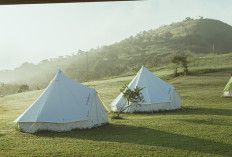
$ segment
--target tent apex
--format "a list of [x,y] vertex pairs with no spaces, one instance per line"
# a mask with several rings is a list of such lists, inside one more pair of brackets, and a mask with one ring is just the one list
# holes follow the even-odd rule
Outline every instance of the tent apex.
[[147,68],[143,65],[142,64],[141,71],[144,71],[146,69],[147,71]]
[[142,68],[143,69],[147,69],[145,65],[142,65],[141,69]]

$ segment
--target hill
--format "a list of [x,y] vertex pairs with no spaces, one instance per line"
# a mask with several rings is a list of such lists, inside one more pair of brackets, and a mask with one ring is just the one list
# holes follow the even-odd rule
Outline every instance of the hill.
[[[61,69],[70,77],[81,82],[88,80],[93,80],[118,76],[135,74],[142,64],[150,68],[154,68],[158,69],[163,67],[170,66],[170,58],[176,54],[179,54],[188,57],[188,61],[192,64],[200,57],[208,55],[213,52],[215,54],[222,54],[229,53],[232,49],[232,27],[229,25],[217,20],[209,19],[195,19],[187,18],[181,22],[174,23],[170,25],[162,26],[157,29],[141,32],[134,36],[132,36],[117,43],[107,46],[105,46],[85,52],[80,50],[75,54],[68,56],[44,60],[37,65],[30,63],[25,63],[13,70],[0,71],[0,82],[23,83],[29,84],[31,89],[36,89],[37,85],[41,88],[46,87],[52,77],[54,76],[58,69]],[[86,61],[88,55],[88,78],[87,78]],[[212,66],[217,67],[217,63],[210,63]],[[214,55],[215,58],[221,55]]]

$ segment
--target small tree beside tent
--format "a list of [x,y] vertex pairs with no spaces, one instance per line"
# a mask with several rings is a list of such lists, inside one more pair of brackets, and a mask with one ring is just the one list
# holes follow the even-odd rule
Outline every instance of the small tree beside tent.
[[133,89],[128,88],[127,84],[126,86],[125,84],[120,90],[123,94],[123,99],[126,100],[125,104],[121,107],[117,115],[118,119],[119,117],[119,115],[128,108],[132,105],[139,106],[140,104],[140,103],[144,102],[144,97],[141,91],[146,87],[141,88],[137,86]]

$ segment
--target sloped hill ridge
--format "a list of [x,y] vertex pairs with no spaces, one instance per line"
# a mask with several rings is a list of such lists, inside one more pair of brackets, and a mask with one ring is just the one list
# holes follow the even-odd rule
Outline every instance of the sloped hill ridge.
[[[195,20],[191,19],[188,19],[181,22],[170,24],[172,25],[163,26],[155,30],[145,31],[138,34],[135,37],[127,39],[121,42],[121,44],[127,41],[135,46],[140,42],[142,43],[146,43],[147,48],[157,48],[152,51],[164,50],[162,49],[167,49],[171,51],[179,51],[199,53],[209,53],[213,51],[213,44],[214,46],[214,53],[229,53],[232,49],[232,27],[227,24],[217,20],[207,19],[199,19]],[[132,43],[138,43],[135,45]]]
[[[172,56],[176,54],[180,54],[189,58],[203,55],[214,52],[215,54],[230,53],[232,50],[232,27],[229,25],[220,21],[211,19],[195,19],[187,18],[181,22],[174,23],[169,25],[162,26],[157,29],[141,32],[134,36],[132,36],[117,43],[88,51],[88,80],[100,79],[102,78],[129,74],[137,72],[141,65],[145,65],[149,68],[163,66],[169,64]],[[58,69],[62,69],[68,76],[81,82],[85,81],[87,76],[86,67],[86,52],[79,50],[78,52],[69,56],[43,60],[39,64],[25,63],[13,70],[0,71],[0,82],[21,82],[29,84],[34,84],[34,87],[38,85],[42,88],[48,84],[50,79],[54,76]]]

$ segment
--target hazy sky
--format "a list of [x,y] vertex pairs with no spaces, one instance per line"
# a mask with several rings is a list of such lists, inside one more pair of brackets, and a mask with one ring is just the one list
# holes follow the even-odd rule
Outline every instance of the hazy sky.
[[42,60],[48,58],[54,58],[58,56],[64,56],[76,53],[78,49],[85,50],[98,47],[96,46],[108,45],[145,30],[154,29],[166,24],[181,21],[187,17],[196,18],[200,17],[218,19],[228,24],[232,25],[232,0],[149,0],[145,1],[125,2],[111,2],[89,3],[56,4],[36,5],[22,5],[0,6],[0,70],[5,69],[12,69],[20,65],[25,62],[30,62],[37,63]]

